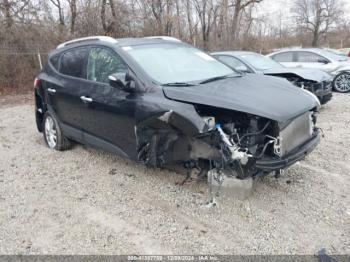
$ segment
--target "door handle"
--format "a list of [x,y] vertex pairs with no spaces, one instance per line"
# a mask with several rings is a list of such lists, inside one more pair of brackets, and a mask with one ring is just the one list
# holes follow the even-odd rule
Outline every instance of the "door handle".
[[81,95],[80,99],[85,102],[89,102],[89,103],[93,101],[93,99],[88,97],[82,96]]
[[47,91],[51,93],[56,93],[56,89],[48,88]]

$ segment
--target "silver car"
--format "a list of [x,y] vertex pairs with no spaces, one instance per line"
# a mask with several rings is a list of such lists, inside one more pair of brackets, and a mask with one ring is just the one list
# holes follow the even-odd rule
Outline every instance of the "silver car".
[[221,52],[215,52],[210,54],[230,67],[243,73],[248,73],[261,74],[279,77],[287,80],[297,86],[314,94],[319,100],[321,104],[327,103],[332,97],[332,81],[333,77],[329,74],[321,70],[314,69],[294,68],[288,68],[267,57],[257,53],[245,51],[225,51]]
[[329,73],[334,76],[333,87],[336,91],[344,93],[350,91],[350,62],[347,57],[335,54],[335,53],[325,49],[313,48],[303,49],[302,47],[297,49],[284,49],[273,53],[268,55],[267,56],[287,67],[294,67],[307,68],[320,69]]

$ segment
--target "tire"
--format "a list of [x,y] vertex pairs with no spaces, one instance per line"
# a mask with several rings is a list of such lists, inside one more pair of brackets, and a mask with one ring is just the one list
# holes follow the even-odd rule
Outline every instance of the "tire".
[[350,72],[342,72],[335,77],[333,81],[333,87],[335,91],[342,93],[346,93],[350,91]]
[[59,151],[63,151],[68,149],[71,148],[71,141],[63,135],[63,133],[59,124],[57,120],[53,115],[48,112],[46,112],[43,119],[43,133],[44,139],[48,147]]

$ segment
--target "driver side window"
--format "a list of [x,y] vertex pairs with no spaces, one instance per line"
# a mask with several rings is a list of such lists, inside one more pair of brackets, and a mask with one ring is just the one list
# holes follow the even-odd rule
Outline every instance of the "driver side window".
[[108,76],[115,73],[127,73],[127,67],[119,56],[118,56],[111,51],[105,48],[99,48],[95,47],[90,50],[87,69],[87,79],[96,82],[105,83],[109,82]]

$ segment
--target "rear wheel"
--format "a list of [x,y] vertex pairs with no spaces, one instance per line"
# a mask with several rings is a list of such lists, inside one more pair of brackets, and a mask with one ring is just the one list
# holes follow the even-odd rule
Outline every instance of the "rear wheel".
[[339,74],[334,78],[333,83],[333,88],[338,92],[345,93],[350,91],[350,73],[348,72],[344,72]]
[[43,133],[44,139],[46,143],[49,148],[61,151],[69,149],[71,147],[71,143],[68,138],[64,136],[60,127],[57,120],[56,120],[54,116],[47,112],[44,117],[43,126]]

